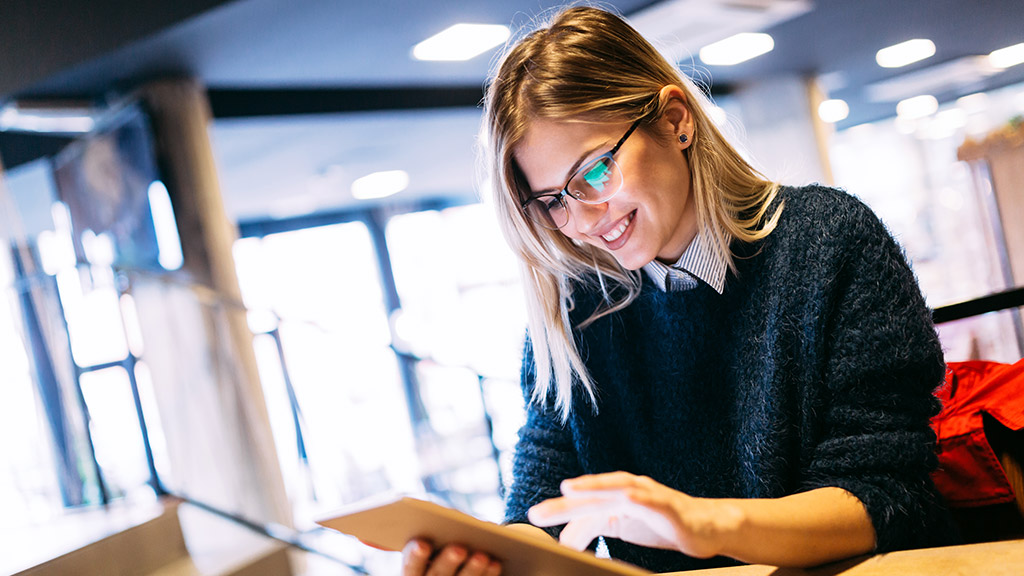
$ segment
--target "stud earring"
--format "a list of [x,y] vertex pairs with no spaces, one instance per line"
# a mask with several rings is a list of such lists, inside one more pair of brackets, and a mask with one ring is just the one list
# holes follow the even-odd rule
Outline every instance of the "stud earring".
[[678,139],[680,143],[685,144],[688,142],[688,137],[685,133],[680,135]]

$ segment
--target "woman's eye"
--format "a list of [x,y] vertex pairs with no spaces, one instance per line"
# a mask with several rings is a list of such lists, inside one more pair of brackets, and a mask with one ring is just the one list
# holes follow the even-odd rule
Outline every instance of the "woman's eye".
[[611,178],[610,167],[607,161],[601,159],[596,162],[583,173],[583,177],[587,184],[597,190],[602,191],[607,183]]

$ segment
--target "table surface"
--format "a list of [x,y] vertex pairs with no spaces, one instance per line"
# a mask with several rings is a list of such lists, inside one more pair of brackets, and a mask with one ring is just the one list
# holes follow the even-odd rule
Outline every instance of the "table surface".
[[930,576],[938,574],[950,574],[960,576],[1024,576],[1024,540],[1003,541],[946,547],[903,551],[860,557],[811,569],[797,569],[755,565],[672,573],[677,576]]

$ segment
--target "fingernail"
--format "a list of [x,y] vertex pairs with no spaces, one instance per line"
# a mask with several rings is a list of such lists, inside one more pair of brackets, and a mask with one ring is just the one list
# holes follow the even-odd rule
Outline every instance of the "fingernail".
[[412,540],[407,543],[404,550],[405,553],[420,556],[427,554],[428,552],[427,546],[423,542]]

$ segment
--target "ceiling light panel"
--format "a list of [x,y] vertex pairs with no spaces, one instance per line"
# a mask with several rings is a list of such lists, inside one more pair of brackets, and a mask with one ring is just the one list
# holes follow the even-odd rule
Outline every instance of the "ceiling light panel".
[[938,103],[936,97],[929,95],[922,95],[900,101],[897,105],[897,116],[902,119],[907,120],[912,120],[926,117],[936,112],[938,108]]
[[669,61],[675,62],[692,63],[700,48],[738,33],[764,31],[771,27],[811,11],[813,4],[810,0],[663,0],[630,15],[630,23],[656,46]]
[[416,45],[413,49],[412,54],[415,59],[429,61],[466,61],[495,47],[505,42],[511,34],[509,28],[503,25],[495,25],[460,23],[452,26]]
[[365,200],[388,197],[406,189],[409,184],[409,176],[404,170],[391,170],[371,173],[352,182],[351,191],[353,198]]
[[701,60],[708,65],[728,66],[738,64],[771,51],[774,47],[774,41],[770,35],[762,33],[739,33],[723,40],[708,45],[700,49],[699,54]]
[[927,39],[913,39],[879,50],[876,54],[876,61],[882,68],[898,68],[926,59],[934,55],[936,50],[934,43]]
[[1018,65],[1024,63],[1024,42],[991,52],[988,58],[991,65],[996,68],[1003,69]]
[[849,114],[849,106],[844,100],[836,99],[829,99],[821,102],[818,107],[818,113],[819,117],[823,122],[830,123],[835,123],[843,120],[847,118]]

